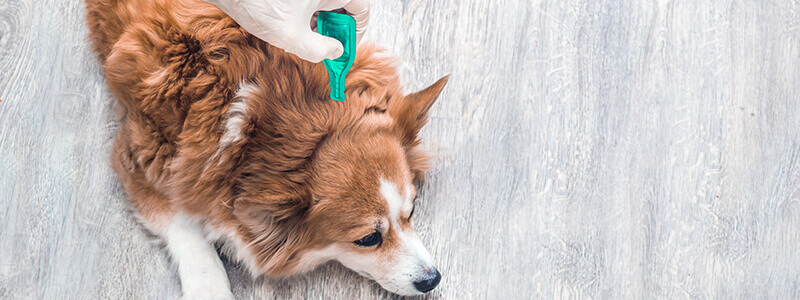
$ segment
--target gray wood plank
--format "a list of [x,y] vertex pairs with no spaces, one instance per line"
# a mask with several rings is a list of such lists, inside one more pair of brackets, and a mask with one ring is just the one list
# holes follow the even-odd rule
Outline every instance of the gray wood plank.
[[[800,298],[800,103],[800,1],[577,1],[373,0],[372,23],[365,37],[391,50],[402,60],[401,73],[411,92],[451,73],[449,85],[431,112],[431,122],[422,132],[437,160],[423,185],[414,224],[445,276],[440,286],[425,298],[465,299],[506,298]],[[115,128],[111,99],[98,63],[88,48],[82,1],[47,0],[0,0],[0,212],[0,299],[170,299],[180,296],[179,282],[164,253],[131,218],[123,192],[108,164],[108,155]],[[309,273],[286,279],[250,279],[234,265],[228,265],[234,293],[240,298],[393,298],[375,284],[333,263]]]

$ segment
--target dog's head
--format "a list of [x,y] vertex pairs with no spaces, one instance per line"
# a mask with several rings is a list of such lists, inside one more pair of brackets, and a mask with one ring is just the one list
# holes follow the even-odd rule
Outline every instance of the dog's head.
[[[352,75],[348,75],[348,93],[346,103],[336,105],[354,105],[359,108],[348,111],[349,116],[333,121],[330,130],[316,130],[297,150],[264,141],[260,147],[273,147],[272,152],[283,151],[284,159],[270,161],[271,166],[261,166],[257,155],[242,160],[249,165],[240,178],[240,195],[234,204],[234,215],[241,223],[247,243],[260,269],[272,275],[288,275],[304,271],[330,260],[335,260],[364,276],[373,279],[390,292],[406,295],[421,294],[434,288],[442,278],[429,253],[414,231],[412,223],[416,202],[415,180],[420,179],[427,166],[427,157],[418,148],[419,142],[418,133],[427,120],[427,113],[447,82],[446,77],[419,92],[404,96],[399,90],[392,66],[390,76],[380,79],[388,71],[369,69],[375,66],[381,66],[379,62],[357,61]],[[276,163],[286,164],[282,171],[273,170]],[[289,140],[304,140],[298,137],[281,136]],[[361,76],[366,82],[358,81]]]

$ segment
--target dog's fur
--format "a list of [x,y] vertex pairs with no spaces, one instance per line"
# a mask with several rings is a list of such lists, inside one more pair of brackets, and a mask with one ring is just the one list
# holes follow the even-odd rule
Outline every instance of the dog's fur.
[[[427,120],[427,112],[446,83],[446,77],[420,92],[403,96],[392,58],[372,45],[361,45],[347,79],[346,102],[340,103],[329,99],[328,75],[323,65],[305,62],[250,35],[216,7],[196,0],[86,0],[91,41],[104,66],[105,76],[121,108],[121,123],[112,152],[112,164],[138,217],[148,229],[165,240],[168,250],[178,265],[185,297],[231,298],[227,278],[211,242],[224,241],[223,250],[257,274],[284,276],[308,270],[326,261],[337,260],[399,294],[417,294],[411,282],[432,271],[431,259],[414,234],[409,216],[414,196],[413,180],[421,178],[429,160],[419,148],[418,133]],[[352,242],[377,230],[382,233],[383,243],[372,247],[355,246]]]

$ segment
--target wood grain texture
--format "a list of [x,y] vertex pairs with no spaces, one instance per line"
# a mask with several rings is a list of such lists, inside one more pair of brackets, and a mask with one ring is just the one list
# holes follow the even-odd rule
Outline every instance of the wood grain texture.
[[[598,298],[751,298],[800,299],[800,42],[800,2],[796,0],[756,1],[646,1],[588,0],[577,1],[373,0],[372,22],[365,38],[383,45],[402,59],[401,73],[411,92],[451,73],[450,83],[433,109],[423,135],[438,158],[422,188],[414,224],[445,276],[440,286],[425,298],[441,299]],[[111,98],[97,61],[88,48],[82,1],[34,0],[2,0],[0,8],[0,299],[173,299],[180,295],[179,281],[166,256],[131,217],[122,190],[110,168],[108,155],[115,128]],[[287,279],[249,279],[235,265],[228,266],[234,292],[241,299],[394,298],[366,279],[331,263],[310,273]]]

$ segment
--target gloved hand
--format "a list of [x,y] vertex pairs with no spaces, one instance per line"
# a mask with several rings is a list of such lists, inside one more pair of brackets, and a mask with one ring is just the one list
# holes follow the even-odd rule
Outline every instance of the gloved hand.
[[343,51],[343,46],[338,40],[318,34],[311,29],[311,21],[315,11],[328,11],[342,8],[355,19],[357,30],[357,42],[361,39],[369,19],[369,0],[203,0],[217,6],[236,21],[241,26],[251,34],[269,43],[301,58],[315,63],[327,58],[334,59],[342,55]]

